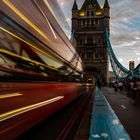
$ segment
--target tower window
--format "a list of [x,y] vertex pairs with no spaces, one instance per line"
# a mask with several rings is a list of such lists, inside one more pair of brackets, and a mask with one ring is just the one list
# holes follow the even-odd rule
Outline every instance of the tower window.
[[91,52],[89,52],[85,55],[87,55],[87,58],[93,58],[93,53]]
[[96,43],[95,36],[93,36],[93,43]]
[[85,41],[84,41],[86,45],[87,41],[87,37],[85,37]]
[[90,16],[90,11],[87,11],[87,16]]
[[85,25],[85,21],[83,21],[83,25]]
[[87,41],[88,44],[92,44],[93,41],[91,37],[89,37],[88,36]]
[[80,39],[79,42],[79,44],[82,44],[82,39]]
[[98,43],[101,44],[101,39],[100,40],[99,38]]
[[98,58],[98,53],[95,53],[95,58]]
[[103,56],[102,52],[101,54],[100,52],[100,58],[104,57]]
[[87,26],[89,26],[89,21],[87,21]]
[[85,53],[82,53],[80,54],[81,58],[85,58]]
[[97,18],[95,21],[95,24],[99,24],[99,20]]
[[83,26],[83,21],[82,22],[81,20],[80,25]]
[[95,20],[91,20],[91,24],[94,25],[95,24]]
[[91,16],[94,16],[94,11],[91,11]]

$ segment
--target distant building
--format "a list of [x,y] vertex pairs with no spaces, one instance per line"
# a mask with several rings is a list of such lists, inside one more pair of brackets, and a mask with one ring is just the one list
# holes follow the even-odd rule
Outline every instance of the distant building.
[[108,71],[108,83],[114,82],[116,79],[115,75],[114,75],[113,71]]
[[135,62],[133,61],[129,61],[129,70],[131,70],[135,68]]
[[77,43],[76,42],[76,47],[77,51],[81,57],[83,62],[84,74],[86,78],[86,75],[92,77],[92,76],[99,80],[104,81],[102,82],[107,82],[108,62],[107,47],[107,43],[105,33],[105,28],[107,28],[109,32],[110,30],[110,7],[108,1],[109,0],[105,0],[105,2],[103,7],[102,9],[97,1],[98,0],[85,0],[80,10],[78,10],[78,6],[77,5],[76,0],[75,0],[72,9],[72,34],[75,38]]

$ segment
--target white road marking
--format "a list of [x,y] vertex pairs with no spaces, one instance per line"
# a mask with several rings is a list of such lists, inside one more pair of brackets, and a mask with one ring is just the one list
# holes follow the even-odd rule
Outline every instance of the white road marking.
[[106,133],[102,133],[101,136],[105,138],[109,137],[108,136],[108,134]]
[[119,124],[119,120],[114,120],[111,122],[115,125],[118,125]]
[[101,137],[97,134],[92,134],[92,137],[96,138],[100,138]]
[[123,105],[120,106],[124,109],[128,109]]

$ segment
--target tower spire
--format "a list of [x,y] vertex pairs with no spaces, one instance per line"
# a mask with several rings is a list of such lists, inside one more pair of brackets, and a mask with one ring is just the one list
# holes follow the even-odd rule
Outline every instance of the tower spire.
[[78,10],[78,8],[76,0],[74,0],[74,2],[72,10]]
[[104,7],[105,8],[110,8],[108,1],[109,0],[105,0]]

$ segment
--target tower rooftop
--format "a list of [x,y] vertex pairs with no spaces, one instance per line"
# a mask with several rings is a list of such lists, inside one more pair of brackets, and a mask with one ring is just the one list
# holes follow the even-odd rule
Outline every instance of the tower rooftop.
[[101,8],[97,0],[85,0],[85,1],[82,6],[81,10],[85,10],[86,9],[88,5],[93,4],[91,5],[95,5],[96,9],[101,9]]

